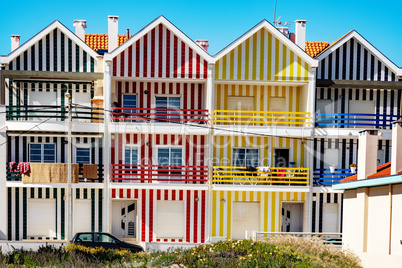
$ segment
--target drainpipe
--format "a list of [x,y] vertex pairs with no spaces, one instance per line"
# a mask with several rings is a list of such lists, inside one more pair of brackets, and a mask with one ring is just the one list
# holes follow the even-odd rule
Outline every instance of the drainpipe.
[[72,102],[71,95],[68,91],[65,95],[68,101],[68,129],[67,142],[68,150],[67,148],[68,167],[67,190],[67,199],[66,197],[67,205],[67,233],[66,240],[69,241],[73,238],[73,210],[72,212],[73,207],[72,184],[72,161],[71,157],[72,153],[72,117]]
[[210,63],[208,66],[208,70],[206,90],[206,108],[208,109],[210,121],[210,125],[208,139],[208,157],[207,161],[208,165],[208,191],[207,206],[207,222],[210,224],[207,224],[207,237],[206,242],[212,242],[212,204],[213,200],[212,189],[213,170],[212,163],[213,157],[214,137],[213,122],[214,100],[214,64]]

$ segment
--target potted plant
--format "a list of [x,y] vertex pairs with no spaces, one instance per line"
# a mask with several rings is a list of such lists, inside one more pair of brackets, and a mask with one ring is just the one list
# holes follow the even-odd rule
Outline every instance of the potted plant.
[[333,173],[335,173],[335,165],[330,165],[329,169],[330,167],[330,172]]
[[357,165],[355,163],[351,163],[353,164],[350,164],[351,173],[356,173],[356,171]]

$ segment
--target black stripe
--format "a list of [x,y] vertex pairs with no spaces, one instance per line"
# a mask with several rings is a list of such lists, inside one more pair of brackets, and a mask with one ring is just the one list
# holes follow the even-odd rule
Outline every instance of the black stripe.
[[13,228],[12,223],[12,188],[7,188],[7,194],[8,206],[7,213],[8,223],[7,238],[8,240],[12,240],[12,232]]
[[70,39],[68,39],[68,71],[71,72],[72,72],[72,40]]
[[80,61],[79,58],[80,60],[79,53],[79,49],[78,45],[75,45],[76,53],[76,58],[75,56],[76,60],[76,72],[79,72]]
[[401,95],[402,97],[401,92],[401,90],[398,90],[397,93],[397,114],[398,116],[401,115],[401,106],[400,108],[401,100]]
[[385,163],[389,162],[390,161],[389,157],[390,151],[390,140],[386,140],[385,143],[386,143],[385,150]]
[[60,33],[61,39],[61,45],[60,43],[61,49],[60,53],[61,59],[61,71],[64,72],[65,70],[65,36],[62,32]]
[[327,79],[327,77],[325,77],[325,57],[321,62],[321,79]]
[[46,71],[50,71],[50,35],[48,35],[50,34],[46,35]]
[[349,67],[350,65],[349,70],[349,80],[353,80],[353,74],[354,64],[353,60],[354,54],[354,39],[351,39],[350,42],[350,50]]
[[370,69],[371,71],[370,76],[370,80],[373,81],[374,79],[374,61],[375,59],[373,55],[371,55],[371,64]]
[[312,232],[315,232],[316,226],[315,227],[316,215],[316,201],[312,201]]
[[23,239],[27,239],[27,189],[25,186],[23,189]]
[[378,150],[382,150],[382,141],[384,140],[378,140]]
[[29,160],[28,161],[27,148],[27,137],[24,136],[23,139],[23,144],[22,148],[23,152],[23,157],[22,161],[24,162],[28,162]]
[[15,240],[19,241],[20,232],[19,234],[20,224],[20,215],[19,211],[20,207],[19,196],[19,187],[16,187],[15,190]]
[[20,161],[19,156],[19,151],[20,153],[19,146],[19,137],[17,137],[14,139],[15,145],[15,162],[19,162]]
[[28,70],[28,51],[24,51],[23,58],[24,67],[23,70]]
[[384,67],[384,73],[385,77],[384,75],[384,81],[388,81],[388,69],[385,65]]
[[339,48],[338,48],[335,53],[335,79],[339,79]]
[[331,194],[329,193],[326,194],[327,198],[327,203],[331,203],[331,200],[330,202],[331,198]]
[[347,47],[346,42],[343,46],[342,68],[342,79],[346,80],[346,64],[347,66],[346,59],[347,51]]
[[368,52],[365,48],[364,50],[364,65],[363,76],[363,80],[367,80],[368,66]]
[[353,148],[354,150],[353,145],[353,139],[350,139],[349,144],[349,161],[348,165],[352,164],[353,162]]
[[60,153],[61,163],[65,163],[65,148],[67,145],[65,143],[66,141],[64,137],[61,137],[61,150],[60,150],[61,152]]
[[356,74],[356,80],[360,80],[361,61],[361,47],[360,43],[357,42],[357,53],[356,58],[357,56],[356,69],[357,67]]
[[314,155],[313,166],[313,170],[316,169],[317,169],[317,151],[318,153],[317,148],[317,139],[314,139],[313,143],[314,151]]
[[331,149],[332,147],[332,139],[330,138],[328,138],[328,149]]
[[334,203],[338,203],[338,193],[334,193]]
[[42,40],[39,40],[39,50],[38,48],[39,52],[38,50],[39,54],[39,60],[38,58],[39,62],[38,62],[39,64],[39,71],[42,71],[43,65],[43,59],[42,44]]
[[[387,113],[387,90],[384,90],[384,94],[382,95],[384,95],[383,104],[383,115],[386,115]],[[383,116],[383,128],[386,128],[386,124],[387,124],[386,120],[386,116]]]
[[35,46],[34,44],[31,48],[31,70],[35,70]]
[[95,164],[95,138],[91,138],[91,163],[94,164]]
[[91,228],[92,232],[95,232],[95,189],[91,189]]
[[333,55],[332,52],[329,56],[328,69],[328,75],[327,79],[331,79],[332,77],[332,59]]
[[381,81],[382,77],[381,79],[381,68],[382,66],[380,61],[376,61],[378,62],[377,69],[377,81]]
[[325,153],[324,149],[325,141],[324,139],[320,139],[320,169],[323,169],[324,167],[324,153]]
[[20,57],[19,55],[16,59],[16,70],[21,70]]
[[319,209],[319,232],[322,232],[322,225],[323,209],[323,193],[320,193]]
[[103,200],[103,191],[102,189],[98,189],[98,232],[102,232],[103,214],[102,206]]
[[342,169],[345,169],[346,167],[346,139],[342,139],[342,143],[341,156],[341,161]]
[[362,100],[367,100],[367,91],[368,90],[364,89],[362,91]]
[[57,71],[57,51],[58,53],[57,46],[57,29],[54,29],[53,34],[53,71]]
[[340,214],[341,218],[340,231],[342,234],[343,230],[343,194],[341,194],[341,216]]
[[371,100],[371,102],[374,98],[374,95],[373,97],[374,93],[374,90],[373,89],[369,89],[369,100]]

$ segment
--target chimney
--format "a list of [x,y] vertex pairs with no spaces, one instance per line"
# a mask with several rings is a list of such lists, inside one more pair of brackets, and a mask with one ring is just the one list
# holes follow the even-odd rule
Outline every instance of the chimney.
[[296,20],[295,23],[295,40],[296,45],[297,45],[304,50],[305,50],[306,32],[306,24],[307,20]]
[[87,20],[74,20],[73,28],[74,26],[75,28],[75,33],[77,37],[78,37],[85,42],[85,28],[87,28],[86,21]]
[[358,172],[357,176],[358,180],[362,180],[373,174],[377,172],[377,151],[378,147],[377,142],[378,144],[378,130],[363,130],[359,132],[359,138],[358,165],[357,163],[358,168]]
[[20,35],[11,35],[11,51],[13,51],[20,46]]
[[391,170],[390,175],[396,175],[399,173],[398,172],[402,171],[402,121],[395,121],[397,122],[393,122],[392,133],[392,138],[391,159]]
[[209,40],[196,40],[195,42],[200,46],[207,52],[209,46],[208,41]]
[[118,21],[119,17],[117,16],[113,16],[109,15],[108,18],[108,52],[110,52],[112,51],[118,47]]
[[289,27],[277,27],[278,30],[287,37],[289,37]]

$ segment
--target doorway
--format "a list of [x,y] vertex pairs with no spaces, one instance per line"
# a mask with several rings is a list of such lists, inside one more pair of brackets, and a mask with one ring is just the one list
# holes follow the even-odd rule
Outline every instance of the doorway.
[[123,201],[120,200],[116,201],[112,201],[112,234],[117,237],[124,238],[137,238],[137,202],[133,200],[125,200]]
[[282,202],[281,228],[281,232],[302,232],[303,230],[303,203],[287,202]]
[[289,167],[289,149],[281,149],[275,148],[274,151],[274,167]]

